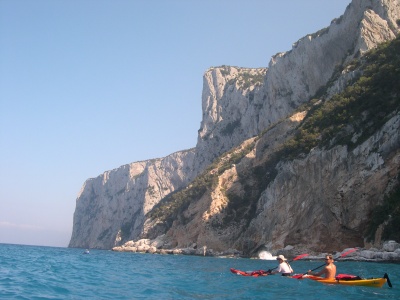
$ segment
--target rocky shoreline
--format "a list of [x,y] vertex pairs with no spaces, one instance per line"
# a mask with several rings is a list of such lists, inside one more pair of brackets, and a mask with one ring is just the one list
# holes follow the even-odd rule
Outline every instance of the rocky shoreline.
[[[209,249],[205,246],[199,246],[195,244],[189,246],[185,248],[170,248],[168,244],[164,241],[164,236],[161,236],[153,240],[147,239],[143,239],[136,241],[129,241],[120,246],[113,247],[111,251],[122,252],[143,253],[173,255],[193,255],[202,256],[225,257],[237,258],[241,257],[246,258],[253,258],[270,260],[274,260],[277,255],[282,254],[289,259],[294,257],[303,253],[310,253],[302,260],[323,260],[327,253],[316,253],[302,249],[301,250],[289,245],[282,249],[273,251],[264,250],[260,251],[256,257],[248,257],[243,255],[242,252],[235,249],[229,249],[225,251],[219,252]],[[357,250],[342,257],[339,256],[353,248],[344,249],[333,253],[334,257],[338,257],[342,261],[356,261],[379,262],[400,262],[400,244],[395,241],[385,241],[380,249],[372,248],[367,249],[358,247]],[[263,256],[266,252],[267,256]]]

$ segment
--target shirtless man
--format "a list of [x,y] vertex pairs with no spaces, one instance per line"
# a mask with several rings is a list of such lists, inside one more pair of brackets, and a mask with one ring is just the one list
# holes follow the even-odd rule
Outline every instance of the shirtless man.
[[333,262],[334,262],[332,255],[328,254],[325,259],[326,265],[320,272],[314,273],[310,270],[306,273],[310,275],[318,276],[325,275],[323,276],[327,279],[335,279],[336,271],[336,267]]

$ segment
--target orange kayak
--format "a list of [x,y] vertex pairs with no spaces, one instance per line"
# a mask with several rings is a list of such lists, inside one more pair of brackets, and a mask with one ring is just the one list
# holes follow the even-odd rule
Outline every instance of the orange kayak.
[[303,278],[312,279],[310,280],[315,280],[315,281],[327,284],[337,284],[353,286],[359,286],[382,287],[387,281],[387,279],[383,277],[382,278],[354,279],[349,280],[341,279],[324,279],[326,278],[310,275],[304,275]]

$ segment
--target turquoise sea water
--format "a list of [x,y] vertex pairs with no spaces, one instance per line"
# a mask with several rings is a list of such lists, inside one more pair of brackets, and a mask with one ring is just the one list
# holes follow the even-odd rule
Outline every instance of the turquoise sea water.
[[[229,270],[231,267],[247,271],[261,269],[268,269],[276,266],[276,261],[186,256],[122,253],[98,250],[91,250],[89,255],[82,254],[84,249],[76,249],[45,247],[0,244],[0,299],[323,299],[327,300],[340,299],[400,299],[400,264],[392,264],[357,262],[336,262],[338,273],[351,273],[366,277],[381,277],[386,271],[393,285],[392,290],[386,285],[382,288],[340,286],[336,285],[325,285],[309,280],[297,280],[276,275],[263,277],[244,277],[232,274]],[[321,265],[322,261],[294,261],[292,266],[296,272],[301,273]]]

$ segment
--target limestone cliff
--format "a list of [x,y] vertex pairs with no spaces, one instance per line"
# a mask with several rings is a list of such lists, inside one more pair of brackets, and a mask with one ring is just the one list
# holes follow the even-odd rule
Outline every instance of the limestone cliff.
[[[333,246],[347,243],[345,233],[354,241],[362,240],[359,228],[364,226],[371,210],[382,198],[376,194],[383,192],[393,179],[398,167],[398,115],[394,115],[361,145],[352,149],[339,145],[329,149],[317,148],[300,158],[280,161],[278,153],[284,143],[292,139],[307,112],[296,112],[300,106],[308,103],[314,98],[328,99],[340,92],[350,83],[360,77],[362,70],[345,66],[355,58],[362,58],[365,52],[383,42],[394,39],[399,32],[400,0],[353,0],[341,17],[332,21],[330,26],[298,40],[288,52],[276,54],[270,61],[268,68],[251,69],[226,66],[211,68],[204,73],[202,103],[203,115],[196,148],[186,151],[178,152],[164,158],[129,164],[86,181],[77,200],[70,247],[110,248],[128,241],[146,237],[153,238],[166,233],[170,246],[205,245],[219,250],[233,247],[249,253],[262,246],[275,248],[294,243],[302,247],[327,248],[322,228],[333,236]],[[160,204],[176,201],[172,206],[174,213],[160,219]],[[219,157],[219,167],[209,165]],[[193,192],[189,195],[182,194],[179,190]],[[206,181],[206,191],[199,187]],[[265,179],[261,182],[257,181],[258,176]],[[380,153],[390,153],[385,157]],[[355,202],[349,200],[357,196]]]
[[[237,145],[242,141],[259,133],[272,124],[291,114],[300,105],[310,100],[331,78],[336,68],[367,51],[383,41],[393,39],[400,30],[396,22],[400,17],[400,5],[398,0],[353,0],[341,17],[332,21],[330,26],[315,33],[307,35],[296,42],[290,51],[276,54],[271,60],[267,69],[242,69],[231,67],[211,68],[205,73],[204,77],[202,101],[203,117],[199,131],[195,163],[196,169],[202,170],[219,155]],[[350,78],[346,77],[338,81],[339,89],[333,89],[336,94],[343,86],[343,81]]]
[[[377,210],[383,212],[379,205],[390,206],[394,204],[381,221],[383,228],[391,224],[395,237],[399,237],[397,223],[400,219],[399,203],[400,185],[400,72],[400,37],[380,48],[349,68],[357,66],[360,78],[338,95],[310,103],[294,115],[275,124],[256,137],[245,141],[238,147],[222,155],[184,190],[177,193],[172,199],[166,198],[148,215],[154,224],[152,228],[163,229],[173,246],[183,248],[188,245],[207,246],[216,251],[233,248],[238,249],[249,255],[261,248],[271,250],[282,249],[290,244],[306,251],[330,251],[347,247],[364,246],[371,222],[371,216]],[[377,232],[374,243],[381,246],[379,228],[371,228]],[[162,232],[147,229],[147,237],[152,238]],[[397,193],[391,203],[384,199],[390,198],[393,192]],[[177,208],[174,203],[181,203]]]
[[194,149],[178,152],[163,158],[132,163],[104,173],[96,178],[88,179],[83,186],[78,196],[74,215],[73,234],[68,247],[76,247],[109,249],[118,244],[130,240],[137,239],[142,232],[145,214],[151,210],[156,203],[170,193],[185,186],[195,175],[192,169],[194,154]]
[[349,247],[363,247],[365,230],[372,210],[383,201],[383,197],[395,185],[399,185],[400,159],[400,115],[398,111],[373,135],[354,149],[350,149],[344,145],[338,145],[330,149],[315,148],[307,155],[301,155],[297,159],[280,161],[276,156],[282,144],[293,137],[296,128],[304,114],[297,114],[271,129],[256,141],[250,152],[236,164],[225,164],[234,153],[239,153],[255,139],[249,139],[231,153],[226,155],[207,172],[211,174],[218,174],[216,183],[196,201],[192,201],[166,232],[169,239],[173,246],[183,248],[193,244],[209,247],[216,251],[222,251],[233,248],[238,249],[249,255],[261,248],[272,250],[282,249],[291,244],[301,249],[319,251],[332,251]]

